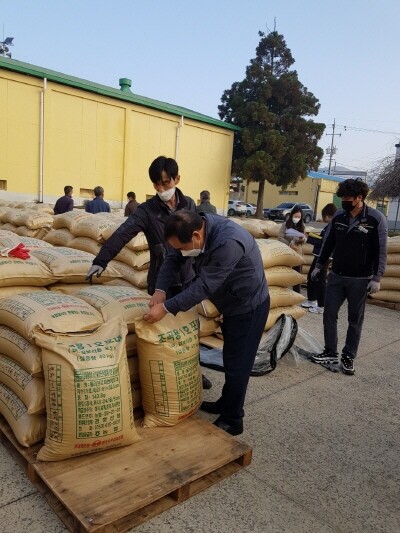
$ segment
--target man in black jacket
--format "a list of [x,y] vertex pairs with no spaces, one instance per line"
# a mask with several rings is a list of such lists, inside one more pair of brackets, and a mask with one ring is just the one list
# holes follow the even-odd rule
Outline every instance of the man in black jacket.
[[338,363],[337,343],[338,345],[337,327],[338,311],[346,299],[348,303],[348,326],[346,340],[341,359],[343,373],[350,375],[354,374],[354,360],[356,356],[361,335],[367,292],[373,293],[379,291],[381,278],[386,268],[387,252],[387,220],[381,213],[365,204],[365,199],[369,191],[368,185],[359,179],[347,179],[339,184],[337,195],[342,198],[342,209],[336,212],[326,231],[321,251],[311,278],[316,279],[329,258],[332,254],[332,270],[328,277],[323,321],[324,327],[325,350],[312,358],[315,363]]
[[[99,277],[108,264],[122,249],[128,242],[140,232],[144,233],[148,242],[150,253],[150,266],[148,274],[148,293],[152,295],[155,289],[156,281],[160,268],[170,248],[164,237],[164,226],[170,215],[177,210],[186,209],[195,211],[195,203],[191,198],[186,196],[176,187],[179,183],[180,179],[177,162],[173,159],[161,156],[153,161],[149,168],[149,175],[157,194],[145,202],[139,205],[135,212],[117,229],[102,247],[86,277],[91,278],[94,274]],[[175,280],[171,285],[171,294],[175,294],[188,284],[194,275],[191,261],[176,272]]]
[[[174,249],[168,256],[161,269],[157,281],[155,293],[150,304],[150,312],[143,317],[152,324],[162,319],[168,313],[176,314],[180,311],[185,311],[208,298],[223,315],[222,331],[224,338],[223,356],[225,375],[225,382],[220,399],[216,402],[203,402],[201,409],[207,412],[220,415],[214,424],[234,436],[243,432],[243,408],[248,382],[263,331],[267,322],[270,300],[260,252],[255,240],[249,233],[232,221],[214,214],[199,214],[183,210],[172,214],[165,226],[165,238]],[[167,291],[174,278],[174,272],[192,257],[196,258],[194,264],[196,277],[188,287],[175,297],[168,298]]]
[[[178,165],[174,159],[160,156],[152,162],[149,168],[149,175],[157,194],[145,202],[140,204],[136,210],[112,235],[102,247],[87,275],[87,279],[91,279],[93,275],[99,277],[108,264],[122,249],[128,242],[140,232],[144,233],[148,242],[150,253],[150,266],[147,279],[148,285],[148,293],[152,295],[155,289],[157,277],[161,266],[171,248],[164,238],[164,226],[171,213],[184,209],[195,211],[195,202],[189,197],[185,196],[177,187],[180,180]],[[177,294],[190,282],[194,275],[192,261],[188,261],[174,272],[174,278],[169,288],[169,297]],[[203,387],[208,389],[212,386],[209,380],[203,375]]]

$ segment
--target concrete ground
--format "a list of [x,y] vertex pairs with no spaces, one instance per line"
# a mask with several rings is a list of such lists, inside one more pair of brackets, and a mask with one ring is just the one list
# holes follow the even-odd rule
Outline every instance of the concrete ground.
[[[284,358],[270,375],[251,378],[246,404],[245,430],[241,438],[254,448],[253,462],[249,467],[135,529],[135,533],[248,533],[300,533],[304,532],[331,533],[400,533],[400,419],[399,415],[400,365],[400,312],[368,305],[355,376],[332,373],[306,360],[296,365],[289,357]],[[5,449],[0,445],[0,532],[5,533],[56,533],[66,531],[62,524]],[[299,323],[304,328],[322,341],[322,316],[309,313]],[[210,400],[216,399],[222,383],[222,373],[206,370],[214,385],[205,397]],[[339,320],[343,330],[346,323],[346,314],[344,310]],[[213,420],[212,415],[200,414]]]

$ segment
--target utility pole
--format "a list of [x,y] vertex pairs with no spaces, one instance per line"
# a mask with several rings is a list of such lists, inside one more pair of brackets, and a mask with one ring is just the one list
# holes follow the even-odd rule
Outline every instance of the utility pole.
[[336,128],[335,122],[335,118],[334,121],[332,125],[332,133],[325,135],[333,137],[332,138],[331,140],[331,144],[330,148],[327,148],[326,153],[330,154],[329,155],[329,160],[328,175],[330,175],[332,160],[333,156],[337,151],[336,147],[334,147],[334,140],[335,136],[341,137],[340,136],[342,135],[340,134],[335,133],[335,126]]

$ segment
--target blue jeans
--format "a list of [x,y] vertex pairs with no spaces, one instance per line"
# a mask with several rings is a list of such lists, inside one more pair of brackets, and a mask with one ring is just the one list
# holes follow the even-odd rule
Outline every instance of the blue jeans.
[[249,379],[261,338],[267,321],[270,304],[269,295],[266,300],[251,312],[233,316],[224,316],[223,323],[221,327],[224,339],[223,358],[225,377],[225,382],[220,399],[216,402],[221,406],[221,416],[224,421],[231,424],[241,421],[244,415],[243,407]]
[[323,319],[324,329],[325,349],[331,353],[336,353],[338,344],[337,325],[338,313],[340,308],[346,299],[348,303],[348,327],[345,345],[342,352],[353,359],[356,357],[361,335],[367,294],[367,287],[370,280],[367,278],[355,278],[340,276],[331,272],[328,276]]

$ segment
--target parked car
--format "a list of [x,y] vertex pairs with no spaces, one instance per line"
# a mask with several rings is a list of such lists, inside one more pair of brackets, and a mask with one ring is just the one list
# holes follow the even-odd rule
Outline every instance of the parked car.
[[228,203],[228,213],[227,211],[228,216],[241,215],[245,215],[247,214],[247,210],[246,205],[244,202],[236,200],[229,200]]
[[267,218],[268,220],[270,213],[270,208],[264,208],[263,211],[264,218]]
[[246,208],[246,212],[247,216],[254,216],[256,212],[256,208],[257,209],[255,205],[250,203],[245,203]]
[[297,204],[301,209],[303,213],[303,218],[305,223],[309,223],[314,217],[314,212],[310,205],[301,203],[293,202],[286,202],[279,204],[276,208],[270,209],[269,216],[269,220],[286,220],[288,217],[292,209]]

